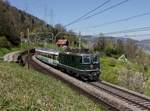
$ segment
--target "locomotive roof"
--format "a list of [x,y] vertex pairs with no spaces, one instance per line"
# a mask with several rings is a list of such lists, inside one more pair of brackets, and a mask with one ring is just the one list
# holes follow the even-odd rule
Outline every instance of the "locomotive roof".
[[72,55],[81,56],[90,56],[95,55],[93,53],[85,52],[70,52],[68,51],[64,52],[60,52],[56,50],[52,49],[40,48],[35,49],[36,51],[48,54],[59,55],[59,53],[62,54]]
[[59,51],[57,51],[53,49],[40,48],[34,50],[36,50],[36,51],[48,54],[59,55]]
[[81,56],[86,56],[84,55],[90,56],[94,54],[92,53],[90,53],[89,49],[79,49],[77,48],[73,49],[69,49],[69,48],[65,50],[66,51],[61,53],[72,55]]
[[78,51],[78,53],[70,52],[62,52],[60,53],[64,54],[62,53],[70,55],[83,56],[90,56],[94,54],[91,53],[82,53],[84,52],[79,53]]

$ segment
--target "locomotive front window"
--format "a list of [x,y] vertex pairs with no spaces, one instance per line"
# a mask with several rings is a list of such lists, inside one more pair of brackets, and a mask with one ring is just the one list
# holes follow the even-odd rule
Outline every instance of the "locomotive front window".
[[84,56],[83,59],[83,64],[90,64],[91,62],[91,60],[89,56]]
[[99,57],[95,56],[93,58],[93,63],[98,63],[98,58]]

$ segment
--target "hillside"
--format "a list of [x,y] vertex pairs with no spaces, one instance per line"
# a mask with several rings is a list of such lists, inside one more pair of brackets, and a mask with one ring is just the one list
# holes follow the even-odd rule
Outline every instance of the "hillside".
[[[67,38],[69,41],[71,46],[72,45],[76,45],[78,40],[76,35],[72,30],[68,30],[61,24],[56,24],[53,26],[52,26],[44,21],[30,14],[11,6],[7,0],[4,2],[1,0],[0,1],[0,48],[7,48],[7,49],[13,46],[17,46],[20,44],[21,40],[21,37],[23,41],[26,37],[27,39],[27,30],[29,27],[31,41],[35,43],[39,42],[39,40],[42,44],[46,39],[48,41],[46,42],[51,42],[52,38],[54,39],[54,35],[55,37],[55,41],[59,39],[60,38]],[[60,33],[61,32],[63,33]],[[37,35],[34,35],[35,34]]]
[[18,45],[20,42],[20,35],[21,31],[26,37],[27,28],[29,28],[32,32],[35,31],[42,31],[49,30],[50,28],[50,26],[46,26],[48,25],[43,21],[39,19],[38,18],[31,15],[12,6],[6,1],[4,2],[0,0],[0,36],[4,36],[5,37],[14,45]]
[[5,111],[5,110],[14,111],[105,111],[105,109],[101,106],[96,104],[92,101],[75,91],[74,91],[65,84],[58,80],[50,76],[42,74],[32,70],[29,71],[18,65],[14,63],[8,63],[0,62],[0,91],[0,110]]

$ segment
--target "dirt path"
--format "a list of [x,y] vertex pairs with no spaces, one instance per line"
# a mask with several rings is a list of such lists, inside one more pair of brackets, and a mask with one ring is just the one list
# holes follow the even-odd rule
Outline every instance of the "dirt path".
[[16,52],[13,52],[6,54],[3,58],[4,61],[11,62],[17,62],[17,60],[19,55],[19,51],[14,51]]

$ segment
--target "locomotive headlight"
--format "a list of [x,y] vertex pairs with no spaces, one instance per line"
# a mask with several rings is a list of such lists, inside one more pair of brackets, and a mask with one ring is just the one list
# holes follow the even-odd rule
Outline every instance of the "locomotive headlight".
[[98,73],[94,73],[94,76],[98,75],[96,74]]
[[94,66],[92,65],[90,65],[90,67],[92,70]]
[[98,74],[95,72],[93,72],[92,75],[95,76]]

